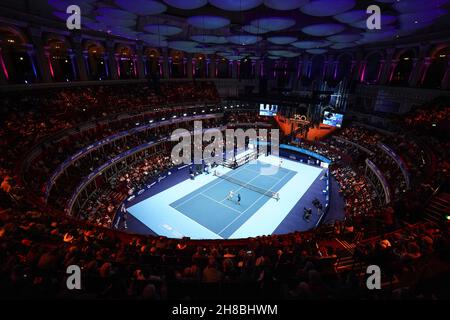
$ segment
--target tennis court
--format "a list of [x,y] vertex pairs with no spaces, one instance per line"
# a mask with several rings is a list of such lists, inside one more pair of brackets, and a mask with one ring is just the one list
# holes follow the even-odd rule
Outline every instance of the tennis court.
[[[211,182],[170,204],[170,206],[217,234],[223,238],[227,238],[231,235],[268,201],[278,201],[269,195],[277,192],[297,173],[285,168],[279,168],[275,174],[271,175],[263,175],[261,170],[263,165],[260,161],[252,161],[256,163],[248,163],[234,170],[226,172],[222,178],[218,178]],[[233,191],[235,195],[231,200],[227,198],[229,191]],[[240,194],[241,198],[240,204],[237,203],[237,194]],[[234,182],[228,180],[230,177]]]
[[[289,214],[296,204],[323,173],[323,169],[283,158],[283,165],[279,168],[280,158],[273,156],[259,156],[258,161],[253,161],[234,169],[220,166],[212,169],[210,174],[201,174],[192,179],[186,178],[180,182],[153,195],[133,204],[126,208],[131,215],[158,235],[174,238],[189,237],[193,239],[219,239],[240,238],[271,234]],[[273,175],[264,175],[262,169],[274,168],[278,169]],[[226,198],[231,189],[235,195],[231,201]],[[240,205],[236,203],[237,198],[236,193],[241,195]],[[279,193],[279,200],[275,199],[275,193]],[[217,170],[221,178],[213,174]]]

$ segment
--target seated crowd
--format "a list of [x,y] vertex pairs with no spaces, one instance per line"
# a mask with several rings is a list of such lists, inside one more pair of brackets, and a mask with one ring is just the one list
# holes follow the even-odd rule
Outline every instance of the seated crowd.
[[[338,135],[368,149],[374,154],[369,154],[354,145],[331,138],[313,142],[299,141],[297,145],[334,160],[329,172],[339,186],[339,192],[345,199],[346,221],[336,222],[331,235],[325,227],[310,232],[268,236],[232,241],[204,241],[176,240],[153,236],[135,236],[111,230],[115,215],[124,199],[173,166],[168,153],[153,153],[130,164],[94,192],[73,217],[63,215],[61,210],[81,180],[107,161],[129,149],[167,135],[179,126],[172,125],[127,136],[105,146],[76,161],[58,180],[49,200],[50,207],[61,209],[54,212],[36,202],[18,201],[13,191],[17,162],[26,150],[42,138],[88,121],[122,111],[145,111],[147,105],[203,101],[217,101],[217,91],[213,85],[206,83],[166,84],[155,90],[147,85],[103,86],[91,88],[72,88],[56,91],[46,95],[40,93],[23,97],[7,97],[2,128],[0,171],[2,183],[0,193],[0,296],[6,294],[10,297],[60,297],[146,299],[185,299],[206,298],[218,292],[227,298],[252,297],[297,299],[338,298],[385,298],[389,297],[440,298],[442,286],[422,286],[423,277],[437,279],[447,270],[441,270],[439,259],[448,259],[449,238],[447,230],[423,223],[405,224],[405,217],[421,206],[412,200],[415,196],[414,191],[404,192],[405,182],[396,163],[375,147],[380,141],[392,147],[406,163],[414,177],[425,177],[429,159],[417,160],[423,149],[420,143],[402,136],[392,137],[354,125],[340,131]],[[41,155],[29,166],[28,179],[32,187],[40,190],[51,172],[70,155],[96,141],[136,126],[136,117],[122,121],[117,118],[104,124],[95,124],[91,130],[76,132],[76,143],[72,138],[46,144]],[[377,264],[388,270],[384,280],[398,283],[379,293],[367,291],[359,270],[352,268],[346,273],[336,272],[340,257],[348,257],[348,252],[335,244],[335,238],[357,244],[351,258],[362,264]],[[373,187],[364,176],[364,160],[368,157],[373,160],[387,178],[396,195],[395,203],[388,207],[381,206]],[[249,113],[227,114],[224,119],[211,119],[203,123],[205,129],[238,122],[270,122],[268,118]],[[65,268],[73,263],[83,267],[83,293],[69,292],[65,286]],[[430,276],[422,263],[425,259],[436,267]],[[23,102],[37,111],[18,110]],[[162,117],[173,115],[171,108],[156,115]],[[433,141],[430,147],[442,149],[442,141]],[[155,113],[138,119],[143,123],[155,117]],[[425,272],[411,282],[411,276],[420,271]],[[443,166],[434,171],[441,173],[449,167]],[[403,286],[403,280],[409,280],[407,287]]]

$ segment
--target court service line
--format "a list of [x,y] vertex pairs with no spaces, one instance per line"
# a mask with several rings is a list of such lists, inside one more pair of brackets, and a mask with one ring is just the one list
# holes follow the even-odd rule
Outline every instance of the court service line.
[[262,175],[258,172],[260,171],[253,170],[246,168],[242,168],[241,172],[243,170],[248,171],[254,173],[258,173],[259,176],[262,176],[267,177],[274,180],[279,181],[279,179],[270,175]]
[[[221,232],[222,233],[225,230],[239,218],[247,211],[252,207],[265,195],[261,195],[258,199],[254,201],[251,205],[238,216],[229,224],[218,233],[219,237]],[[281,182],[282,182],[285,177],[289,174],[291,173],[289,172],[287,172],[281,179],[270,188],[269,189],[268,191],[270,191]]]
[[205,194],[201,193],[199,194],[213,201],[230,209],[239,213],[239,214],[242,212],[229,206],[220,202],[213,198]]

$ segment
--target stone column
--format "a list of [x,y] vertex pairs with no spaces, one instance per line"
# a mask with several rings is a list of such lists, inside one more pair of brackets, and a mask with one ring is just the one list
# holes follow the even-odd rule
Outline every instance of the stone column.
[[30,28],[29,30],[34,48],[35,55],[37,64],[37,68],[40,76],[41,81],[47,83],[53,81],[50,71],[50,67],[45,51],[44,44],[42,40],[42,30],[35,28]]
[[169,63],[168,50],[167,48],[163,48],[162,50],[163,56],[162,54],[163,62],[162,60],[163,66],[163,78],[165,79],[169,79],[169,73],[170,75],[169,67]]
[[[77,68],[76,55],[72,49],[68,49],[68,54],[70,61],[72,69],[73,75],[75,81],[77,80],[81,80],[79,75],[77,71]],[[81,66],[77,67],[80,68],[80,67]]]
[[448,90],[450,89],[450,61],[448,61],[448,65],[447,66],[446,71],[441,82],[441,89]]
[[193,69],[192,64],[192,57],[189,53],[186,58],[186,67],[187,77],[188,79],[192,79],[193,78],[193,74],[192,69]]
[[82,58],[87,80],[89,80],[91,77],[92,71],[90,70],[91,68],[89,62],[89,54],[87,50],[83,50],[82,54]]
[[365,77],[365,72],[367,64],[367,61],[360,61],[359,73],[358,78],[359,81],[363,82]]
[[410,74],[408,82],[410,87],[416,87],[418,83],[420,75],[421,63],[419,63],[419,58],[413,58],[412,60],[413,64],[412,66],[412,70]]
[[392,60],[391,63],[389,74],[388,83],[386,84],[390,84],[394,75],[394,73],[399,62],[399,60],[395,59],[397,60]]
[[39,77],[35,61],[35,54],[33,49],[28,49],[27,52],[30,62],[33,73],[35,77],[35,78],[36,83],[39,79]]
[[119,79],[121,78],[120,61],[121,55],[119,53],[115,53],[113,56],[114,66],[117,75],[117,79]]
[[136,61],[138,74],[138,78],[140,79],[144,79],[146,75],[144,64],[143,51],[143,45],[140,43],[139,42],[136,46]]
[[384,62],[383,68],[381,71],[380,79],[379,80],[379,84],[384,85],[388,83],[389,79],[391,73],[390,73],[392,65],[392,61],[394,56],[395,50],[394,48],[391,48],[387,50],[386,58]]
[[386,62],[384,59],[382,60],[380,60],[379,65],[377,72],[376,84],[379,84],[380,82],[380,78],[384,69]]
[[428,72],[429,66],[430,66],[432,62],[432,58],[430,57],[425,57],[422,62],[420,66],[420,70],[418,74],[417,84],[421,86],[424,84],[425,79]]
[[106,43],[107,57],[107,65],[109,72],[107,72],[109,75],[110,79],[115,80],[117,80],[119,77],[117,69],[117,63],[115,54],[114,49],[114,44],[111,40]]
[[84,58],[84,54],[82,44],[82,38],[78,36],[73,38],[74,49],[73,52],[75,56],[74,62],[76,63],[78,72],[78,76],[79,80],[83,81],[87,81],[88,79],[88,73],[86,68],[86,64]]
[[7,70],[6,65],[3,58],[3,51],[1,47],[0,48],[0,85],[4,85],[8,83],[9,77],[8,71]]
[[208,67],[208,78],[216,78],[216,60],[213,56],[213,58],[209,58],[207,59]]

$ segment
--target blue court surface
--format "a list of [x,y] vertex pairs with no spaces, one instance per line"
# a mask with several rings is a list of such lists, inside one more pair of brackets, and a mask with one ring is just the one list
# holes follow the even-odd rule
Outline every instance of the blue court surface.
[[[246,164],[234,170],[222,167],[215,168],[223,177],[217,177],[213,173],[197,176],[195,180],[187,179],[128,208],[128,212],[156,233],[163,236],[179,238],[186,236],[195,239],[219,239],[240,238],[271,234],[283,220],[323,170],[319,168],[285,159],[280,167],[280,159],[271,155]],[[234,192],[233,199],[227,197],[230,191]],[[279,200],[272,197],[272,193],[278,193]],[[237,202],[237,194],[240,194],[241,202]],[[235,181],[231,182],[224,177],[231,177]]]

